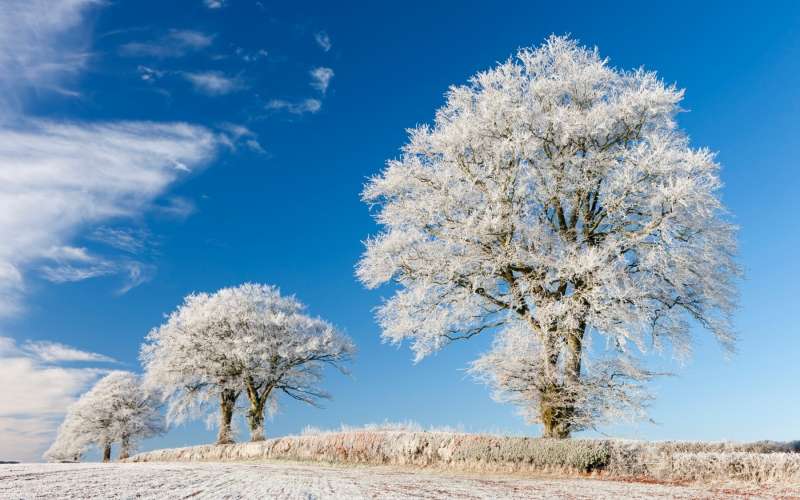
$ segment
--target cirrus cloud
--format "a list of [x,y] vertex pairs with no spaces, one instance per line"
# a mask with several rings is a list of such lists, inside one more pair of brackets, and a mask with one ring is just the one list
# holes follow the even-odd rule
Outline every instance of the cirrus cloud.
[[31,120],[21,129],[0,129],[0,203],[5,208],[0,214],[0,234],[6,235],[0,243],[0,274],[11,278],[0,281],[0,314],[18,311],[24,286],[24,270],[43,261],[61,263],[58,267],[45,267],[45,275],[55,282],[71,281],[111,273],[110,265],[84,252],[68,252],[54,257],[53,249],[65,248],[80,229],[112,218],[131,217],[152,206],[154,201],[177,179],[201,167],[214,157],[218,142],[217,136],[203,127],[182,123],[126,122],[75,123]]

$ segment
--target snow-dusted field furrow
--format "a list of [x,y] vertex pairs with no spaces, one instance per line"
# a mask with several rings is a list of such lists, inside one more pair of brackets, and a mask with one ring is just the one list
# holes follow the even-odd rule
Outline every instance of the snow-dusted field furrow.
[[112,464],[25,464],[0,466],[0,499],[63,498],[148,498],[171,499],[200,498],[278,498],[293,499],[336,498],[356,499],[365,498],[471,498],[507,498],[511,499],[562,498],[729,498],[737,496],[733,491],[713,490],[684,486],[617,482],[586,479],[542,479],[419,472],[381,467],[351,467],[272,462],[268,463],[134,463]]

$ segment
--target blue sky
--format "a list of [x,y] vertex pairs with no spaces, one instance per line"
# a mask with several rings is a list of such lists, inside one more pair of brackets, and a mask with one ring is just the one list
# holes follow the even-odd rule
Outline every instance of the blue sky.
[[[508,407],[492,402],[488,390],[466,377],[462,369],[489,345],[489,338],[452,346],[414,366],[410,350],[382,344],[371,310],[392,290],[366,291],[353,277],[364,239],[378,230],[358,196],[365,181],[400,151],[408,127],[431,121],[447,88],[553,33],[569,33],[586,45],[596,45],[614,66],[628,69],[644,66],[687,91],[680,123],[696,144],[719,152],[725,200],[740,228],[740,260],[746,272],[736,326],[741,338],[736,355],[729,358],[700,330],[693,358],[684,364],[655,359],[676,374],[653,384],[658,396],[650,414],[656,422],[602,428],[607,434],[648,439],[797,439],[800,334],[794,316],[800,294],[798,192],[795,145],[800,127],[800,5],[793,3],[672,3],[650,8],[639,3],[429,2],[260,2],[247,0],[113,1],[70,0],[30,2],[12,0],[0,16],[0,202],[0,385],[12,388],[0,396],[0,454],[30,460],[41,456],[66,405],[106,368],[138,370],[137,349],[145,334],[190,291],[209,291],[247,281],[274,283],[353,336],[360,351],[349,378],[331,372],[325,386],[335,397],[321,411],[287,402],[266,430],[271,436],[297,432],[307,425],[326,427],[411,419],[425,425],[461,426],[467,430],[539,434]],[[196,422],[144,443],[146,448],[209,442],[214,432]]]

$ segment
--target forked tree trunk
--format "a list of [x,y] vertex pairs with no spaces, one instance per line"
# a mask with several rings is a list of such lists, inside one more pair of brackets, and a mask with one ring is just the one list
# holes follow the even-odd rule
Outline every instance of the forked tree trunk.
[[229,444],[234,443],[231,425],[235,403],[239,393],[234,390],[230,389],[223,389],[220,393],[220,417],[218,437],[216,444]]
[[103,462],[106,463],[110,462],[111,458],[111,443],[105,443],[103,446]]
[[266,401],[268,400],[272,390],[272,385],[267,385],[262,388],[256,387],[252,379],[248,377],[246,380],[246,386],[248,398],[250,402],[250,408],[247,415],[251,438],[251,442],[264,441],[264,409]]

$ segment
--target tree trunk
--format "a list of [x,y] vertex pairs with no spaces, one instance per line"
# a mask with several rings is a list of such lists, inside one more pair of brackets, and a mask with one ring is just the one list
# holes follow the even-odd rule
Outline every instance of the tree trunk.
[[252,379],[249,377],[245,380],[248,398],[250,402],[250,408],[248,412],[248,421],[251,437],[251,442],[264,441],[264,407],[266,402],[269,397],[272,390],[272,385],[266,385],[260,391]]
[[233,438],[231,425],[234,408],[238,393],[231,389],[223,389],[220,393],[220,418],[218,438],[216,444],[230,444],[235,442]]
[[122,436],[119,454],[118,459],[123,460],[129,458],[130,454],[130,438],[127,434]]
[[260,441],[264,441],[264,429],[263,422],[264,424],[263,406],[260,410],[258,406],[251,403],[251,407],[248,413],[248,422],[250,430],[250,438],[251,442]]
[[543,437],[562,439],[570,437],[571,429],[571,421],[572,407],[565,403],[565,389],[562,385],[556,384],[548,384],[540,393],[540,418],[543,425]]
[[558,372],[558,360],[559,356],[554,339],[554,333],[552,329],[544,350],[546,366],[545,380],[540,393],[540,418],[543,425],[543,437],[561,439],[569,437],[574,426],[577,398],[581,380],[580,379],[582,355],[582,343],[585,326],[582,326],[567,335],[565,359],[563,377]]
[[111,458],[111,443],[105,443],[103,446],[103,462],[106,463],[110,462]]

